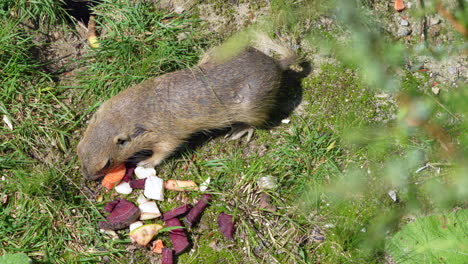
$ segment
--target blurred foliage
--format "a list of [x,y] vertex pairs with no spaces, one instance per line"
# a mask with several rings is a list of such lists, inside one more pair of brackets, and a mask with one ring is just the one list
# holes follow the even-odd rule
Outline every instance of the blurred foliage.
[[[335,7],[327,11],[326,16],[332,16],[338,23],[337,28],[346,38],[326,37],[313,31],[306,36],[307,40],[323,54],[331,54],[350,68],[357,71],[363,84],[379,93],[383,92],[395,97],[398,105],[397,119],[385,125],[375,122],[357,126],[347,130],[341,143],[351,152],[361,152],[367,159],[367,166],[355,167],[347,167],[344,175],[339,176],[340,180],[332,186],[321,189],[327,199],[332,199],[339,210],[341,204],[351,198],[358,202],[365,203],[370,199],[378,199],[383,202],[390,199],[387,193],[394,190],[396,197],[396,201],[380,208],[375,208],[374,217],[367,225],[367,235],[362,238],[363,250],[370,256],[383,254],[386,238],[405,222],[404,216],[413,215],[417,216],[422,215],[443,213],[455,207],[467,207],[468,197],[468,176],[468,140],[467,136],[468,124],[466,119],[468,94],[467,86],[463,79],[456,84],[441,84],[445,91],[437,97],[426,84],[428,81],[426,77],[414,77],[418,69],[407,65],[421,65],[420,56],[425,55],[439,62],[451,56],[462,56],[466,50],[465,38],[457,32],[452,32],[454,41],[435,47],[426,40],[404,44],[401,40],[387,33],[383,24],[386,20],[380,20],[372,9],[373,1],[360,1],[338,0]],[[421,1],[411,14],[421,19],[437,12],[436,1]],[[466,9],[460,1],[449,10],[455,14],[466,13]],[[313,192],[314,188],[304,196],[309,197],[325,197]]]

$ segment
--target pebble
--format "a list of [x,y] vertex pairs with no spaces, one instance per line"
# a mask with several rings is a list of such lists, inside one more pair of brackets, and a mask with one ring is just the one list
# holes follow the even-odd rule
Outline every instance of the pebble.
[[449,67],[448,68],[448,72],[453,75],[458,75],[458,70],[455,66],[451,66]]
[[398,36],[403,37],[410,35],[412,33],[411,29],[405,28],[400,28],[398,31]]
[[408,20],[404,20],[404,19],[400,21],[400,25],[403,26],[409,26],[409,24]]
[[441,22],[440,18],[436,17],[431,17],[430,20],[430,24],[432,25],[436,25],[440,23]]

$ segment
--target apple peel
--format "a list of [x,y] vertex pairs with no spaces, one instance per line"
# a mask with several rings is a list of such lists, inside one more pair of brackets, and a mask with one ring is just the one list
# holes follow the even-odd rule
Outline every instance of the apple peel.
[[167,189],[173,191],[198,191],[199,189],[197,185],[194,181],[190,180],[167,180],[164,185],[165,189]]
[[157,224],[147,224],[139,227],[133,230],[129,233],[129,235],[132,241],[137,243],[139,245],[144,246],[148,245],[148,244],[159,231],[163,228],[161,225]]

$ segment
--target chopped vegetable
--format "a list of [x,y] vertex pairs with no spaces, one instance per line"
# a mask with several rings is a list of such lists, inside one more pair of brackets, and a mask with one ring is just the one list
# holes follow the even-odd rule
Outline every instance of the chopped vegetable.
[[142,179],[132,180],[129,182],[131,188],[136,189],[144,189],[146,180],[146,178]]
[[405,7],[403,0],[395,0],[394,7],[395,10],[398,11],[402,11],[406,8]]
[[127,195],[131,193],[133,189],[132,188],[128,182],[121,182],[120,184],[115,187],[115,191],[118,193]]
[[140,220],[145,220],[154,219],[162,215],[159,209],[154,201],[147,201],[147,202],[140,204],[139,206],[140,212],[141,210]]
[[188,180],[167,180],[165,183],[164,187],[169,190],[176,191],[198,191],[199,189],[197,185],[194,181]]
[[133,179],[135,168],[135,166],[130,164],[126,164],[126,172],[124,178],[121,180],[125,182],[129,182]]
[[163,214],[162,219],[164,221],[183,215],[190,211],[192,205],[186,204],[184,205],[183,205],[174,209]]
[[135,222],[131,224],[130,224],[129,228],[130,232],[135,229],[143,225],[143,222],[139,221],[137,221]]
[[152,247],[152,251],[156,253],[161,254],[164,247],[163,241],[161,240],[156,240],[155,242],[154,240]]
[[163,248],[162,251],[162,264],[172,264],[174,263],[173,256],[173,250],[167,248]]
[[234,230],[234,224],[232,220],[232,216],[224,213],[220,213],[218,217],[218,226],[221,232],[224,236],[225,237],[231,240],[234,240],[233,236]]
[[[169,231],[170,238],[172,242],[174,250],[176,255],[180,254],[186,250],[190,245],[187,237],[183,228],[178,228]],[[173,218],[166,221],[166,227],[173,227],[182,226],[181,222],[176,218]]]
[[212,195],[210,194],[204,194],[194,207],[192,208],[186,216],[184,220],[185,223],[190,227],[194,226],[198,221],[199,220],[204,209],[206,208],[212,197]]
[[121,201],[119,200],[121,199],[117,198],[107,204],[106,205],[104,208],[104,211],[108,213],[111,213],[114,209],[116,205]]
[[129,233],[129,235],[132,241],[142,246],[146,246],[153,238],[163,227],[161,225],[157,224],[148,224],[139,227],[133,230]]
[[150,176],[156,176],[156,172],[154,168],[148,168],[140,167],[136,167],[134,172],[137,177],[137,178],[142,179],[146,178]]
[[142,194],[140,194],[137,199],[137,204],[140,205],[148,201],[144,195]]
[[109,190],[110,190],[116,185],[120,183],[122,179],[125,175],[126,169],[124,164],[121,164],[116,167],[112,169],[109,173],[106,174],[102,181],[102,185]]
[[[125,199],[119,199],[117,204],[115,204],[111,210],[110,215],[106,217],[107,222],[102,221],[98,223],[101,229],[112,230],[117,230],[122,229],[128,226],[139,218],[140,214],[140,209],[130,202]],[[105,209],[111,208],[113,206],[108,206],[110,207]],[[110,203],[115,203],[115,199],[114,201]]]
[[209,176],[200,186],[200,190],[201,192],[205,192],[207,189],[211,179]]
[[164,200],[164,190],[163,185],[164,187],[164,181],[160,178],[156,176],[150,176],[146,178],[145,184],[144,195],[148,198],[157,200],[162,201]]

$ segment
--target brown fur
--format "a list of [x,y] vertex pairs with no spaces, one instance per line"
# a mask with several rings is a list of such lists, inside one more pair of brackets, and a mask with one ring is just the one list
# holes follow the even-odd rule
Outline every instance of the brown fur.
[[168,156],[194,132],[226,127],[235,123],[242,123],[252,126],[262,125],[266,120],[272,107],[280,84],[284,63],[276,60],[253,48],[248,48],[223,63],[211,63],[206,57],[199,66],[191,69],[182,70],[149,79],[139,84],[124,90],[103,104],[93,116],[83,137],[78,146],[78,154],[82,164],[83,173],[89,178],[95,179],[113,167],[124,162],[138,151],[145,150],[153,150],[153,156],[142,162],[146,167],[155,166]]

